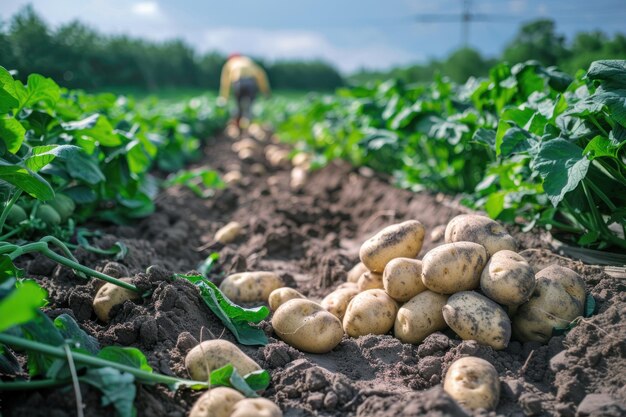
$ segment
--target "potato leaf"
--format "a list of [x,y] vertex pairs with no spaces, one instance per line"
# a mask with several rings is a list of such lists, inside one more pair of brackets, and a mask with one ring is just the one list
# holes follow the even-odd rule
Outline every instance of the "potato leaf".
[[100,349],[97,339],[89,335],[83,330],[79,326],[73,318],[67,314],[62,314],[54,319],[54,324],[66,341],[70,341],[77,345],[81,348],[93,355],[97,354]]
[[136,410],[133,404],[136,393],[135,379],[133,375],[108,367],[94,369],[89,369],[84,376],[80,376],[79,380],[96,388],[102,393],[101,404],[104,406],[112,405],[116,410],[119,417],[136,417]]
[[144,354],[139,349],[130,347],[107,346],[100,350],[97,355],[99,358],[124,365],[133,367],[148,372],[153,372],[152,368],[150,367]]
[[[0,332],[19,324],[25,323],[35,318],[39,307],[45,305],[46,291],[33,281],[28,280],[21,283],[0,300]],[[4,282],[2,286],[15,286],[15,280],[9,279]]]
[[265,389],[269,386],[270,380],[270,374],[265,370],[261,370],[250,373],[242,377],[237,371],[231,363],[224,366],[211,372],[210,377],[210,383],[214,386],[222,386],[235,388],[247,397],[258,397],[255,391],[260,391]]

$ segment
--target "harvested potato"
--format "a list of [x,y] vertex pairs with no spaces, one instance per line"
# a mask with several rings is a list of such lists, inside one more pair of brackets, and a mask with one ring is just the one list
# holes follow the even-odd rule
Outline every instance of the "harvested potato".
[[243,395],[234,389],[225,387],[217,387],[206,392],[198,398],[190,412],[189,417],[230,417],[236,404],[246,398]]
[[488,298],[474,291],[463,291],[450,296],[442,310],[444,319],[449,327],[460,337],[465,340],[475,340],[479,343],[490,346],[497,351],[507,347],[511,336],[511,321],[503,308]]
[[227,224],[221,228],[217,231],[214,237],[215,241],[220,242],[218,243],[226,244],[230,243],[236,239],[239,235],[242,229],[242,227],[240,223],[233,221]]
[[444,384],[444,391],[462,406],[470,410],[485,409],[490,411],[495,409],[499,401],[500,395],[500,383],[497,371],[492,364],[483,359],[475,357],[464,357],[457,360],[451,365],[446,374]]
[[[136,292],[111,283],[106,282],[97,292],[93,301],[93,309],[99,319],[104,322],[108,322],[111,309],[115,306],[123,303],[128,300],[136,300],[140,298],[140,295]],[[131,279],[129,278],[122,278],[119,280],[130,283]]]
[[189,351],[185,358],[185,366],[191,378],[198,381],[207,381],[209,373],[228,364],[232,364],[239,374],[243,376],[255,371],[262,370],[259,365],[231,342],[221,339],[214,339],[202,342]]
[[260,301],[267,302],[271,292],[276,289],[284,286],[284,283],[280,277],[273,272],[255,271],[253,272],[246,272],[233,274],[224,279],[219,288],[225,296],[236,303],[245,302],[258,302]]
[[345,331],[349,336],[354,337],[370,334],[385,334],[389,332],[393,326],[398,308],[397,304],[384,290],[378,289],[371,289],[360,293],[353,298],[348,305],[343,320],[343,326]]
[[421,279],[422,267],[422,261],[409,258],[397,258],[390,261],[386,266],[383,273],[383,285],[386,292],[390,296],[395,300],[401,302],[405,302],[426,289]]
[[298,152],[300,153],[295,154],[292,159],[292,164],[295,166],[301,167],[305,169],[306,170],[308,170],[311,164],[312,156],[309,154],[302,152]]
[[419,253],[422,247],[425,231],[424,227],[419,221],[413,220],[403,222],[386,227],[365,242],[361,246],[359,255],[361,260],[370,271],[382,273],[387,263],[394,258],[402,257],[415,258]]
[[294,299],[286,302],[276,310],[272,318],[271,322],[275,332],[283,341],[299,350],[311,353],[324,353],[328,352],[338,345],[343,336],[343,331],[341,321],[331,313],[327,311],[320,305],[312,301],[304,299]]
[[440,294],[452,294],[461,291],[476,289],[480,283],[480,277],[487,260],[487,256],[484,246],[471,242],[457,242],[442,245],[430,250],[422,259],[422,282],[429,289]]
[[307,177],[307,172],[303,167],[296,166],[291,170],[290,179],[290,185],[291,189],[295,190],[299,190],[303,188],[306,183]]
[[239,183],[242,179],[243,178],[242,173],[238,170],[234,170],[226,173],[222,178],[225,183],[230,185]]
[[277,405],[271,401],[265,398],[248,398],[236,403],[230,416],[231,417],[282,417],[283,413]]
[[289,162],[289,151],[278,146],[274,145],[268,145],[265,149],[265,156],[267,160],[271,165],[275,167],[279,166],[284,165]]
[[281,287],[283,288],[278,288],[272,291],[269,296],[268,301],[269,306],[272,311],[275,311],[279,306],[292,299],[299,298],[307,298],[302,294],[293,288],[285,287]]
[[232,151],[237,153],[244,149],[250,149],[255,150],[259,148],[259,145],[254,139],[250,138],[244,138],[234,143],[231,147]]
[[485,295],[498,303],[508,306],[515,306],[523,303],[527,301],[535,288],[535,278],[533,269],[523,257],[515,252],[508,250],[504,250],[494,253],[483,270],[480,281],[480,286],[482,291]]
[[372,271],[367,271],[363,273],[357,282],[357,286],[360,292],[367,290],[372,289],[384,289],[383,281],[383,277],[381,273],[371,272]]
[[353,289],[357,291],[358,293],[358,284],[354,282],[345,282],[341,284],[335,289]]
[[483,245],[486,248],[488,257],[501,250],[506,250],[517,251],[517,245],[513,237],[497,222],[485,216],[470,214],[456,216],[449,222],[445,231],[445,242],[450,243],[464,241],[472,242]]
[[344,288],[340,289],[337,289],[326,296],[321,302],[321,306],[341,320],[343,319],[349,302],[360,292],[357,288]]
[[428,336],[437,331],[445,329],[447,325],[443,317],[442,309],[448,300],[448,296],[435,293],[429,290],[425,290],[415,296],[399,308],[394,325],[394,336],[404,343],[420,343]]
[[352,268],[348,271],[347,276],[347,282],[354,282],[356,283],[363,273],[367,272],[368,270],[366,266],[361,262],[359,262]]
[[238,153],[238,156],[241,160],[246,161],[251,161],[253,160],[255,155],[255,151],[253,149],[247,148],[243,148],[245,149],[241,149]]
[[247,130],[247,132],[255,138],[260,141],[264,141],[267,140],[268,133],[262,126],[257,123],[251,123]]
[[576,318],[583,315],[585,300],[585,285],[582,277],[570,269],[556,265],[552,265],[536,273],[536,286],[528,302],[520,305],[513,320],[513,328],[516,338],[522,341],[533,341],[545,343],[549,340],[552,334],[552,329],[565,327]]
[[234,124],[230,124],[226,127],[225,132],[226,136],[231,138],[235,138],[239,137],[241,133],[239,128],[235,125]]
[[260,176],[264,175],[267,171],[264,165],[260,163],[255,163],[251,165],[250,170],[251,174],[258,176]]

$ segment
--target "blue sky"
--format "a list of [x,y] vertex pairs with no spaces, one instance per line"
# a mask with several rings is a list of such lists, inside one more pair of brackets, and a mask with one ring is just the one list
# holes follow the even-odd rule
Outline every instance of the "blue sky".
[[[202,1],[178,0],[3,0],[0,4],[0,19],[5,21],[28,2],[53,26],[76,18],[105,33],[124,33],[156,40],[178,37],[185,40],[199,51],[218,50],[226,53],[236,51],[272,59],[295,58],[321,58],[333,63],[346,73],[362,67],[378,69],[444,57],[461,44],[461,23],[419,23],[412,17],[422,14],[460,14],[462,0],[208,0]],[[578,31],[601,30],[610,34],[626,30],[626,0],[471,0],[471,12],[502,16],[494,21],[473,23],[470,27],[469,44],[489,56],[496,56],[514,36],[521,22],[547,16],[556,20],[558,31],[569,37]]]

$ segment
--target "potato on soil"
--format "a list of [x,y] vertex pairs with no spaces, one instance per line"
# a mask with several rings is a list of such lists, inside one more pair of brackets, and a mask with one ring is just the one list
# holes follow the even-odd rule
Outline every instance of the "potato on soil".
[[379,289],[371,289],[360,293],[353,298],[348,305],[346,312],[343,319],[343,326],[345,331],[349,336],[354,337],[371,334],[385,334],[389,332],[394,325],[395,320],[398,307],[397,303],[383,290]]
[[275,311],[279,306],[292,299],[299,298],[303,299],[306,298],[303,294],[292,288],[288,287],[281,287],[283,288],[278,288],[272,291],[269,296],[268,303],[271,310]]
[[230,416],[231,417],[282,417],[283,413],[277,405],[271,401],[265,398],[247,398],[236,403]]
[[387,226],[365,242],[361,246],[359,255],[361,260],[370,271],[382,273],[387,263],[394,258],[402,257],[415,258],[419,253],[422,247],[424,238],[425,231],[424,226],[418,221],[414,220],[410,220],[397,224]]
[[353,267],[348,271],[346,281],[349,282],[354,282],[356,283],[363,273],[367,272],[368,270],[366,266],[361,262],[359,262]]
[[286,302],[275,311],[271,321],[274,330],[280,339],[299,350],[311,353],[327,353],[339,344],[343,336],[343,331],[341,321],[331,313],[327,311],[320,305],[312,301],[304,299],[294,299]]
[[231,243],[233,241],[238,237],[241,232],[242,228],[241,224],[237,222],[233,221],[227,224],[218,230],[215,235],[215,240],[220,243],[225,244]]
[[394,325],[394,336],[404,343],[420,343],[428,336],[437,331],[445,329],[447,326],[443,316],[442,310],[448,299],[447,295],[438,294],[429,290],[425,290],[415,296],[399,308]]
[[291,189],[296,190],[301,190],[306,183],[307,177],[308,176],[307,172],[304,168],[296,166],[291,170],[290,177],[290,185]]
[[234,389],[225,387],[217,387],[206,392],[198,398],[190,412],[189,417],[230,417],[236,404],[246,398],[243,395]]
[[254,139],[250,138],[244,138],[234,143],[231,147],[232,151],[237,152],[237,153],[244,149],[250,149],[255,150],[259,148],[259,145]]
[[326,296],[321,302],[321,306],[341,320],[343,319],[349,302],[360,292],[357,288],[340,288],[342,289],[337,289]]
[[261,370],[261,367],[231,342],[221,339],[214,339],[202,342],[189,351],[185,358],[185,366],[191,378],[198,381],[207,381],[209,373],[231,363],[241,376],[243,376],[255,371]]
[[245,149],[241,149],[238,153],[238,156],[241,160],[246,161],[250,161],[254,160],[255,152],[253,149],[247,148],[243,148]]
[[471,242],[458,242],[441,245],[431,250],[422,258],[422,282],[429,289],[440,294],[452,294],[457,292],[475,289],[479,286],[481,274],[487,260],[487,255],[484,246]]
[[312,156],[309,154],[303,152],[299,152],[293,156],[292,160],[291,160],[293,165],[295,166],[305,168],[303,169],[308,170],[311,164]]
[[242,179],[243,178],[242,173],[238,170],[233,170],[228,172],[222,177],[222,178],[225,183],[230,185],[234,184],[238,184]]
[[[99,319],[104,322],[108,322],[111,309],[115,306],[123,303],[128,300],[135,300],[140,298],[140,295],[136,292],[111,283],[106,282],[97,292],[93,301],[93,309]],[[119,280],[126,282],[130,282],[131,278],[122,278]]]
[[513,237],[497,222],[485,216],[469,214],[455,216],[448,224],[445,231],[445,242],[450,243],[464,241],[472,242],[480,244],[486,248],[488,257],[501,250],[506,250],[517,251],[517,245]]
[[382,273],[378,273],[369,271],[365,271],[367,272],[363,273],[357,282],[357,286],[360,292],[367,290],[372,289],[384,289]]
[[481,344],[490,346],[496,350],[501,350],[507,347],[511,336],[511,322],[505,310],[493,301],[484,296],[473,291],[463,291],[450,296],[442,310],[444,319],[448,326],[460,337],[465,340],[475,340]]
[[583,315],[585,300],[585,284],[581,276],[570,269],[556,265],[552,265],[536,273],[536,286],[528,302],[520,305],[513,319],[513,330],[516,338],[523,341],[547,342],[551,337],[553,328],[563,328],[576,318]]
[[492,364],[483,359],[475,357],[464,357],[455,361],[449,368],[446,374],[444,382],[444,391],[462,406],[470,410],[474,410],[482,408],[490,411],[496,409],[500,396],[500,383],[497,371]]
[[390,261],[386,266],[383,273],[383,286],[388,295],[397,301],[401,302],[405,302],[426,289],[421,279],[422,267],[422,261],[409,258],[397,258]]
[[267,302],[271,292],[278,288],[283,287],[284,283],[279,276],[272,272],[255,271],[253,272],[246,272],[233,274],[224,279],[219,288],[225,296],[236,303],[247,302]]
[[488,297],[498,303],[508,306],[515,306],[526,302],[530,297],[535,287],[535,275],[533,269],[523,257],[515,252],[508,250],[504,250],[494,253],[483,270],[480,281],[480,286],[483,293]]

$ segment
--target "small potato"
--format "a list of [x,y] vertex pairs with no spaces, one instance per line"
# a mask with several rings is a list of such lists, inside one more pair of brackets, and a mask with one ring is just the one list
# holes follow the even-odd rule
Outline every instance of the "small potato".
[[277,405],[271,401],[265,398],[249,398],[240,401],[235,404],[233,411],[230,417],[282,417],[283,413]]
[[475,289],[479,286],[481,274],[487,260],[487,255],[484,247],[478,244],[470,242],[458,242],[441,245],[431,250],[422,258],[422,281],[427,288],[435,292],[445,294],[452,294],[457,292]]
[[464,241],[474,242],[482,245],[486,248],[488,257],[501,250],[506,250],[517,251],[517,245],[513,237],[497,222],[485,216],[469,214],[454,217],[448,224],[445,231],[445,242],[450,243]]
[[238,170],[234,170],[226,173],[222,178],[225,183],[230,185],[237,184],[241,181],[243,177],[241,172]]
[[236,404],[246,398],[243,395],[234,389],[225,387],[217,387],[205,392],[195,403],[188,417],[230,417]]
[[292,159],[292,164],[295,166],[301,167],[305,169],[306,170],[308,170],[311,164],[312,156],[309,154],[302,152],[298,152],[300,153],[295,154]]
[[255,163],[251,165],[250,170],[251,173],[256,176],[260,176],[264,175],[267,171],[264,165],[260,163]]
[[455,361],[449,368],[446,374],[444,384],[444,391],[462,406],[470,410],[474,410],[482,408],[490,411],[495,409],[499,401],[501,389],[497,371],[492,364],[483,359],[475,357],[464,357]]
[[345,331],[349,336],[354,337],[371,334],[385,334],[389,332],[393,326],[398,308],[397,304],[384,290],[378,289],[371,289],[360,293],[353,298],[348,305],[346,312],[343,319],[343,326]]
[[390,261],[386,266],[383,273],[383,285],[386,292],[395,300],[401,302],[405,302],[426,289],[421,279],[422,267],[422,261],[409,258],[397,258]]
[[[137,292],[123,288],[112,283],[106,282],[97,292],[93,301],[93,309],[99,319],[104,322],[108,322],[110,318],[110,311],[115,306],[123,303],[128,300],[136,300],[140,298],[140,296]],[[126,282],[130,282],[131,278],[122,278],[119,280]]]
[[508,250],[503,250],[495,253],[489,260],[482,273],[480,283],[481,290],[486,296],[500,304],[508,306],[515,306],[527,302],[535,287],[535,278],[533,269],[523,257],[515,252]]
[[321,306],[341,320],[342,320],[345,314],[347,307],[349,303],[360,291],[356,288],[345,288],[341,289],[337,289],[326,296],[321,302]]
[[255,155],[255,151],[253,149],[247,148],[243,148],[245,149],[241,149],[238,153],[238,156],[241,160],[246,161],[251,161],[253,160]]
[[291,189],[295,190],[299,190],[303,188],[306,183],[307,178],[308,174],[306,170],[302,167],[296,166],[291,170],[290,179],[290,185]]
[[214,237],[215,241],[220,242],[218,243],[226,244],[230,243],[236,239],[239,235],[241,233],[242,227],[240,223],[233,221],[227,224],[221,228],[217,231]]
[[245,302],[258,302],[260,301],[267,302],[271,292],[278,288],[283,287],[284,283],[280,277],[272,272],[256,271],[254,272],[248,272],[238,273],[228,276],[221,284],[219,288],[225,296],[234,302],[238,303]]
[[384,289],[383,280],[382,274],[369,271],[364,272],[356,283],[360,292],[371,289]]
[[368,270],[366,266],[361,262],[360,262],[354,266],[347,274],[347,282],[354,282],[356,283],[363,273],[367,272]]
[[425,230],[423,225],[419,221],[413,220],[403,222],[386,227],[365,242],[361,246],[359,255],[361,260],[370,271],[382,273],[387,263],[394,258],[402,257],[415,258],[419,253],[422,247],[424,238]]
[[287,287],[283,287],[274,290],[270,293],[268,301],[269,306],[272,311],[275,311],[279,306],[292,299],[299,298],[303,299],[306,298],[303,294],[292,288]]
[[516,338],[522,341],[533,341],[545,343],[551,338],[553,328],[560,328],[565,327],[576,318],[583,315],[585,300],[585,284],[581,276],[570,269],[556,265],[552,265],[536,273],[536,286],[528,302],[520,305],[513,319],[513,330]]
[[447,326],[443,316],[442,309],[448,300],[448,296],[435,293],[429,290],[425,290],[414,297],[399,308],[394,326],[394,336],[404,343],[410,343],[414,344],[422,342],[426,337],[435,332],[446,328]]
[[231,363],[241,376],[243,376],[255,371],[261,370],[260,366],[231,342],[221,339],[214,339],[205,341],[196,346],[188,352],[185,358],[185,366],[191,378],[198,381],[207,381],[209,372],[220,368]]
[[359,292],[358,288],[358,284],[354,282],[344,282],[337,287],[336,290],[343,289],[353,289]]
[[444,319],[449,327],[460,337],[465,340],[475,340],[479,343],[490,346],[496,350],[501,350],[507,347],[511,336],[511,322],[504,309],[494,302],[486,297],[473,291],[462,291],[451,296],[442,310]]
[[250,138],[244,138],[234,143],[231,147],[232,151],[237,153],[244,149],[250,149],[255,150],[259,148],[259,145],[254,139]]
[[271,322],[275,332],[286,343],[302,351],[312,353],[327,353],[339,344],[343,336],[343,331],[340,320],[317,303],[304,299],[292,299],[280,306],[273,315]]

